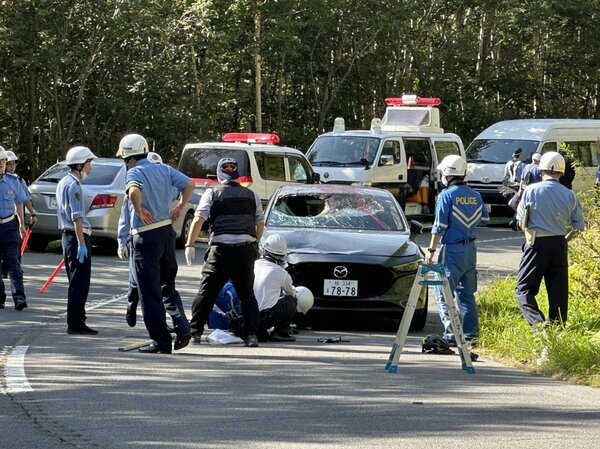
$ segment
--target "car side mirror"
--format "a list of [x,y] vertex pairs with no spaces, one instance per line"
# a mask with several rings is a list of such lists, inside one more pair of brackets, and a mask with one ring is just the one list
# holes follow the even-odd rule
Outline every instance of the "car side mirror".
[[415,220],[411,220],[410,223],[410,231],[411,235],[417,235],[422,233],[424,227],[420,222]]
[[383,155],[380,157],[379,164],[381,166],[389,166],[394,165],[394,156],[392,155]]
[[316,184],[318,184],[320,181],[320,174],[316,172],[313,172],[311,179],[311,183]]

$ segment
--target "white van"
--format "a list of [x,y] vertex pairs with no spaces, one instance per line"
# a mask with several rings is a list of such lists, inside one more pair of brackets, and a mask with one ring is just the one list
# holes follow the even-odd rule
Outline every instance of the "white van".
[[507,205],[507,199],[499,193],[498,188],[502,185],[505,163],[510,160],[515,149],[521,148],[524,154],[523,161],[530,164],[533,152],[544,153],[548,151],[557,151],[566,145],[575,158],[577,167],[573,190],[585,190],[593,187],[597,165],[597,141],[600,137],[600,120],[584,119],[524,119],[498,122],[481,132],[467,148],[468,173],[467,180],[469,185],[481,194],[485,203],[491,206],[493,215],[512,215],[513,211]]
[[401,98],[386,98],[387,109],[383,119],[373,119],[371,129],[356,131],[345,130],[343,118],[336,118],[333,131],[318,136],[307,152],[307,157],[315,172],[320,174],[320,183],[331,183],[378,187],[390,190],[404,209],[406,215],[412,218],[431,218],[435,211],[435,200],[438,192],[443,186],[438,181],[437,165],[447,155],[466,155],[459,135],[444,132],[440,126],[439,111],[435,106],[441,104],[438,98],[423,98],[405,95]]

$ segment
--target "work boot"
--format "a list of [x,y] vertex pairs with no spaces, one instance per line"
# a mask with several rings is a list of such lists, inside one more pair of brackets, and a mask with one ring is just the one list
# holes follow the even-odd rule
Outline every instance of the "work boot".
[[259,345],[258,340],[256,335],[252,334],[250,334],[245,338],[245,342],[246,346],[251,347],[258,347]]
[[138,349],[138,352],[143,353],[158,353],[169,354],[173,353],[171,348],[167,349],[160,349],[158,345],[157,346],[154,342],[150,344],[142,347]]
[[68,327],[67,332],[68,334],[85,335],[97,335],[98,331],[91,328],[84,324],[78,326]]
[[288,342],[292,342],[296,341],[296,338],[282,331],[276,332],[275,331],[271,333],[270,337],[269,337],[271,341]]
[[20,311],[26,308],[27,308],[27,303],[25,299],[19,299],[15,300],[15,310]]
[[194,343],[199,344],[202,342],[202,332],[195,331],[197,332],[191,332],[191,336],[194,342]]
[[180,337],[178,336],[175,341],[174,346],[174,350],[179,350],[187,346],[192,338],[192,334],[187,334]]

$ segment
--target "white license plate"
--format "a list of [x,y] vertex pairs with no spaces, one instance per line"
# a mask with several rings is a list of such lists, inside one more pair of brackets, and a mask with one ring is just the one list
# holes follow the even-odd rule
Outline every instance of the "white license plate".
[[357,296],[358,290],[358,281],[354,280],[324,279],[324,295],[329,296]]
[[46,196],[47,206],[50,209],[57,209],[56,197],[54,196]]
[[484,206],[486,209],[489,215],[491,213],[492,205],[490,204],[484,204]]

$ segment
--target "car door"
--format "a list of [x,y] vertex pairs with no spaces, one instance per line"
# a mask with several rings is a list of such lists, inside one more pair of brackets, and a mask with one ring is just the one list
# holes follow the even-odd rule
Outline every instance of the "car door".
[[255,151],[254,153],[256,162],[261,180],[262,186],[255,186],[255,190],[260,194],[262,202],[266,203],[275,190],[286,183],[285,153],[273,153],[265,151]]
[[289,184],[303,183],[312,183],[313,173],[307,160],[297,155],[291,154],[286,154],[287,175],[287,179]]

